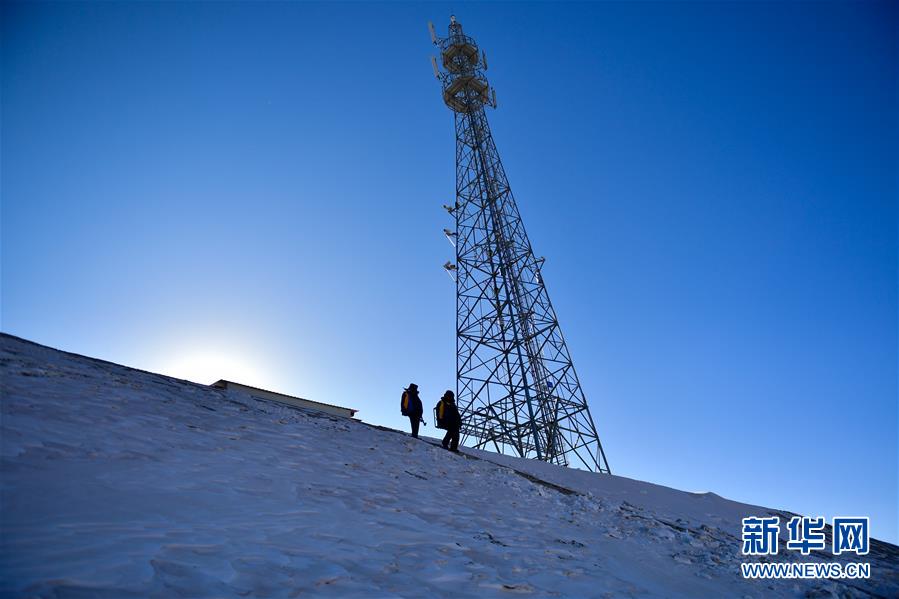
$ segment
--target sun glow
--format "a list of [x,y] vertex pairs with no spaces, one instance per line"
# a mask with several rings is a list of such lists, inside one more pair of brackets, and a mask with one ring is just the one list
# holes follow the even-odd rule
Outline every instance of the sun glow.
[[240,356],[223,349],[194,349],[171,356],[162,370],[164,374],[202,384],[210,384],[220,379],[224,379],[251,385],[262,386],[266,384],[265,373],[250,359],[245,356]]

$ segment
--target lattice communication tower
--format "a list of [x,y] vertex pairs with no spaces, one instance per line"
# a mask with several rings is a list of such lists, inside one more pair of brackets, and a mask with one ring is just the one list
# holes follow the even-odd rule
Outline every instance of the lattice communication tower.
[[447,37],[438,37],[430,23],[432,41],[440,50],[440,64],[432,57],[433,72],[442,85],[443,101],[454,113],[456,144],[456,200],[453,206],[443,206],[455,219],[455,231],[443,230],[455,247],[456,260],[443,265],[456,283],[457,311],[457,399],[463,419],[463,443],[486,449],[610,474],[609,466],[541,274],[544,258],[535,258],[490,130],[484,107],[496,107],[496,95],[486,79],[487,59],[473,38],[464,35],[461,24],[452,16]]

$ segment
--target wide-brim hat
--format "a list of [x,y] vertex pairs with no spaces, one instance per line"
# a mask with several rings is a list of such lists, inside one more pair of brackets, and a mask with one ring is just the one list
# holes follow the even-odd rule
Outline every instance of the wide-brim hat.
[[404,389],[407,391],[414,391],[418,389],[418,386],[414,383],[410,383],[408,387],[409,388]]

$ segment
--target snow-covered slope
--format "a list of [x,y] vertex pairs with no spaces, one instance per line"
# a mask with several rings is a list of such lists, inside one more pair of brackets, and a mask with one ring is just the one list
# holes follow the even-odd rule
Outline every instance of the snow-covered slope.
[[0,491],[0,595],[48,597],[425,596],[484,597],[510,595],[593,597],[642,596],[689,597],[836,596],[899,596],[897,553],[893,545],[874,543],[871,581],[744,581],[740,576],[739,518],[772,510],[728,501],[712,494],[696,495],[620,477],[598,475],[472,450],[460,456],[399,433],[348,420],[322,416],[51,349],[5,335],[0,338],[0,370],[2,389],[2,487]]

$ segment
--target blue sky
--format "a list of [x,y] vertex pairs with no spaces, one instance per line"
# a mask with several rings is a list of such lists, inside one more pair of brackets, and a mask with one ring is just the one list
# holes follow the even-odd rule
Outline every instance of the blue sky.
[[417,381],[428,405],[454,384],[454,299],[452,283],[440,266],[453,255],[440,230],[453,225],[439,205],[453,201],[453,122],[431,73],[428,19],[444,32],[451,9],[487,52],[500,107],[488,116],[536,253],[546,256],[545,277],[614,473],[814,515],[870,515],[875,536],[897,542],[897,514],[897,8],[889,3],[328,4],[174,3],[2,4],[2,329],[44,344],[204,382],[227,378],[355,408],[366,421],[403,427],[396,403],[403,386]]

